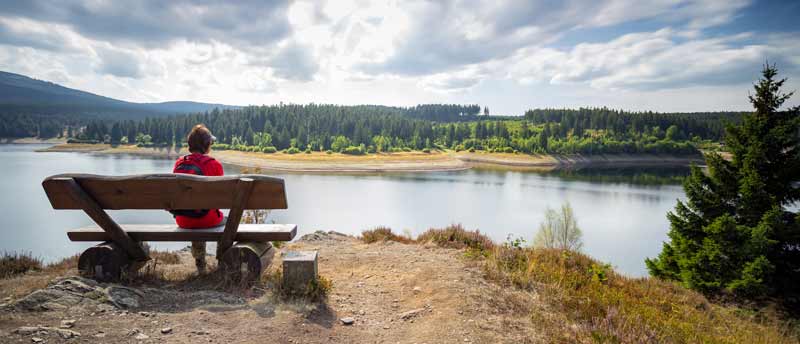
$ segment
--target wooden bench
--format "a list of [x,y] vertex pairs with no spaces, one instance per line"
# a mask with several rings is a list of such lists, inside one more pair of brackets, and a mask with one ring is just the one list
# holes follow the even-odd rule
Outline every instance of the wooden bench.
[[[69,239],[73,241],[99,241],[104,242],[83,252],[79,259],[79,270],[82,275],[100,280],[113,280],[139,269],[150,259],[148,251],[141,241],[217,241],[217,257],[221,271],[231,279],[255,280],[269,264],[274,252],[270,241],[291,241],[296,234],[297,225],[265,224],[239,224],[245,209],[287,209],[284,180],[260,175],[240,175],[211,177],[182,174],[155,174],[128,176],[105,176],[85,174],[62,174],[49,177],[43,181],[42,185],[54,209],[82,210],[97,224],[67,232]],[[218,227],[206,229],[180,229],[175,224],[153,225],[119,225],[107,214],[106,209],[230,209],[226,223]]]

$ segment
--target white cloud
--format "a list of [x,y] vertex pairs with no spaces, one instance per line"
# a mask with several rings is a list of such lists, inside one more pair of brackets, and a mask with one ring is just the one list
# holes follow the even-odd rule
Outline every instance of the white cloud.
[[[800,40],[795,32],[742,34],[729,29],[751,2],[747,0],[568,0],[557,2],[522,0],[480,0],[404,1],[395,0],[253,1],[215,3],[201,0],[149,1],[127,3],[81,0],[69,0],[65,3],[34,0],[0,3],[0,69],[17,72],[109,96],[136,101],[190,100],[239,104],[286,102],[377,103],[405,105],[426,102],[491,102],[500,99],[519,110],[537,104],[527,96],[492,86],[512,84],[524,91],[582,89],[581,94],[548,95],[548,99],[574,105],[581,101],[631,105],[631,101],[612,98],[629,96],[649,106],[662,95],[706,89],[717,94],[751,83],[765,59],[776,62],[789,77],[800,76]],[[725,30],[709,29],[730,23]],[[592,34],[601,27],[606,36]]]
[[[607,42],[579,44],[568,50],[539,47],[521,49],[512,57],[500,63],[510,66],[506,76],[524,83],[540,81],[555,83],[586,83],[597,89],[614,89],[618,88],[651,89],[685,87],[695,85],[712,85],[738,83],[751,80],[751,73],[745,72],[755,70],[777,47],[760,44],[747,44],[748,33],[721,37],[685,40],[683,34],[670,29],[663,29],[653,32],[628,34]],[[794,54],[800,53],[797,49]]]

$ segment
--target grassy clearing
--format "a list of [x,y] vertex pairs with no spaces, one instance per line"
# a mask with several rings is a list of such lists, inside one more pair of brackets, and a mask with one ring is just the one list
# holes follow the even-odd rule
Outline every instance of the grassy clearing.
[[[537,294],[542,303],[536,306],[522,305],[517,309],[531,309],[531,321],[537,324],[552,342],[630,343],[684,343],[688,342],[721,343],[797,343],[800,338],[800,331],[796,322],[775,311],[767,309],[752,309],[737,305],[728,305],[711,302],[702,295],[672,283],[650,278],[631,278],[618,274],[609,266],[581,253],[551,249],[537,249],[510,244],[497,245],[477,231],[466,231],[460,226],[452,226],[442,229],[429,229],[412,242],[433,243],[442,247],[466,248],[465,255],[480,261],[487,279],[503,285],[533,292]],[[396,235],[386,228],[381,228],[382,240],[392,240]],[[409,242],[407,237],[401,242]]]

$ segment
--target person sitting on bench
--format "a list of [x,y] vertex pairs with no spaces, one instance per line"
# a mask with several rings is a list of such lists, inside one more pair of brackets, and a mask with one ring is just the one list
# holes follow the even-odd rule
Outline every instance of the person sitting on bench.
[[[188,145],[190,154],[178,158],[173,169],[173,173],[180,173],[209,176],[223,176],[224,172],[221,164],[216,160],[208,155],[215,138],[207,127],[202,124],[198,124],[192,129],[187,138]],[[195,229],[215,227],[222,224],[224,217],[220,209],[200,209],[196,210],[174,210],[170,211],[174,216],[176,222],[179,227],[189,229]],[[204,273],[206,266],[205,258],[206,252],[206,241],[201,241],[192,242],[192,252],[198,271]]]

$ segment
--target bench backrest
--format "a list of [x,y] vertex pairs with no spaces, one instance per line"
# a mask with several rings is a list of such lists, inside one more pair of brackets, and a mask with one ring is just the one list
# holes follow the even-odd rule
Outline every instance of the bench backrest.
[[240,179],[252,180],[252,189],[243,209],[287,209],[287,203],[283,179],[257,175],[235,175],[216,177],[200,176],[184,174],[153,174],[126,176],[106,176],[86,174],[60,174],[45,179],[42,184],[54,209],[83,209],[81,201],[75,199],[69,188],[73,180],[104,209],[229,209],[235,206]]

